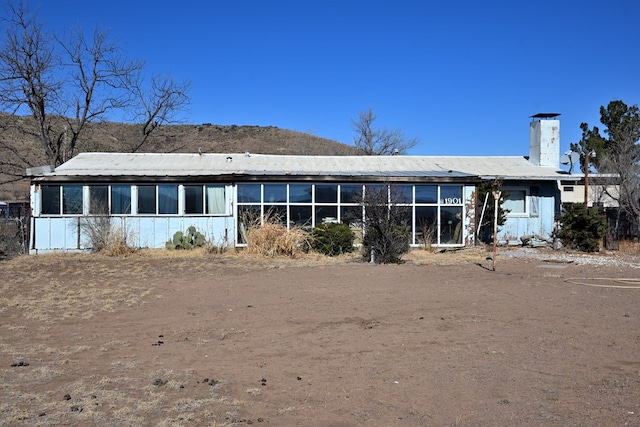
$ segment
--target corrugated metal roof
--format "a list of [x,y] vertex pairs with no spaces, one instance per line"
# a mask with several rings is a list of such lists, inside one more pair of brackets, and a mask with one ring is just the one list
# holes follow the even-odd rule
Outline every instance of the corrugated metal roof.
[[271,155],[240,153],[233,154],[147,153],[82,153],[57,168],[51,173],[45,173],[42,177],[157,177],[214,176],[218,175],[235,176],[332,176],[337,177],[380,176],[401,178],[405,177],[464,178],[480,177],[485,178],[555,180],[567,175],[559,169],[536,166],[523,157],[516,156],[311,156]]

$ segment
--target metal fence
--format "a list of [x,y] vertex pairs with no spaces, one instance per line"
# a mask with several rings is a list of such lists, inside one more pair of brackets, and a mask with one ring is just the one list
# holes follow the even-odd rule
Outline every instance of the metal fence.
[[28,202],[3,202],[0,206],[0,258],[9,258],[28,253],[30,213]]

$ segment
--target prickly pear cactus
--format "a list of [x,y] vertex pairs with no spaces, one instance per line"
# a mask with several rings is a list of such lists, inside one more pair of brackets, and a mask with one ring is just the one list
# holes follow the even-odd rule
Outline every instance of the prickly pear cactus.
[[177,231],[174,235],[171,241],[166,243],[166,247],[169,249],[186,249],[186,250],[204,246],[206,244],[206,240],[205,236],[201,233],[197,231],[196,227],[190,226],[187,230],[186,234],[181,231]]

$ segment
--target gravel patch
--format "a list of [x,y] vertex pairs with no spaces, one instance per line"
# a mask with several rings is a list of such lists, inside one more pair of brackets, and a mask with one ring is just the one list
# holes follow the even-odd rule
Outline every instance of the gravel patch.
[[531,258],[538,259],[545,262],[562,263],[571,263],[580,265],[603,266],[614,266],[640,269],[640,257],[636,255],[623,254],[615,252],[600,252],[592,254],[573,252],[568,252],[564,250],[555,251],[548,248],[516,248],[512,249],[502,249],[497,253],[504,258]]

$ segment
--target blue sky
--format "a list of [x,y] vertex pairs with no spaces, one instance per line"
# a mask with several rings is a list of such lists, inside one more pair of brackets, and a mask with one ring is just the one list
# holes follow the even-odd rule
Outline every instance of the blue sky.
[[376,126],[399,130],[421,142],[408,154],[425,155],[528,155],[529,116],[541,112],[561,112],[561,151],[580,139],[580,122],[599,125],[599,107],[615,99],[637,105],[640,98],[640,84],[638,79],[640,35],[637,20],[640,15],[640,2],[635,0],[530,2],[524,1],[458,1],[454,2],[353,0],[293,1],[235,0],[187,1],[125,1],[31,0],[49,29],[60,30],[80,24],[85,30],[107,29],[129,57],[145,60],[148,73],[168,73],[178,80],[191,80],[191,103],[185,122],[271,126],[299,131],[351,144],[354,136],[351,120],[371,106],[378,117]]

